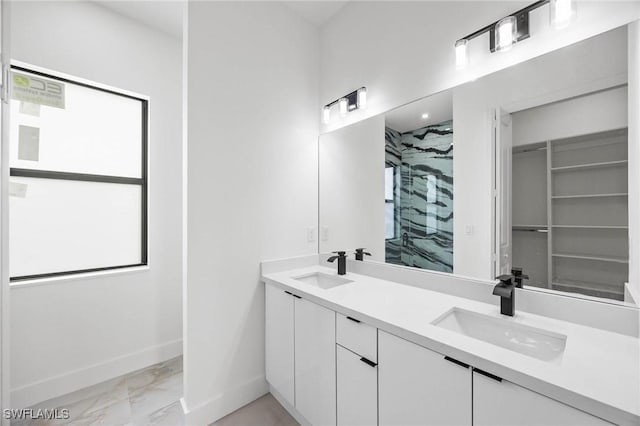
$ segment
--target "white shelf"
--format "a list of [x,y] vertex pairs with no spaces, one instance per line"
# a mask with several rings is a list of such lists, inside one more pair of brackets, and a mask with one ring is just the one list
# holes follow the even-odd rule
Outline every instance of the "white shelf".
[[628,160],[619,160],[615,161],[600,162],[592,163],[588,163],[568,166],[552,167],[551,170],[553,172],[560,172],[578,170],[594,168],[609,167],[621,165],[626,165],[628,162]]
[[592,198],[615,197],[627,197],[629,193],[607,193],[605,194],[593,194],[571,195],[555,195],[550,198],[554,199],[569,199]]
[[628,229],[628,226],[608,225],[552,225],[552,228],[563,228],[584,229]]
[[605,284],[558,279],[554,279],[552,283],[552,288],[562,291],[573,291],[591,296],[602,297],[604,296],[611,299],[623,300],[622,299],[624,295],[623,292],[619,292],[612,289]]
[[628,259],[617,257],[596,256],[583,254],[563,253],[552,253],[552,257],[567,258],[576,259],[597,261],[618,263],[625,264],[629,263]]
[[544,230],[545,232],[548,228],[547,225],[522,225],[518,224],[516,225],[512,225],[512,229],[515,230],[522,230],[527,231],[532,230],[530,231],[536,230],[536,231],[540,230]]

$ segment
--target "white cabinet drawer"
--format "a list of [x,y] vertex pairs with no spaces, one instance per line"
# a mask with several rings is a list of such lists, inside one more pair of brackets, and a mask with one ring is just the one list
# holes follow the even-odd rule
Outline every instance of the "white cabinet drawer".
[[364,362],[360,356],[338,345],[336,349],[337,371],[337,426],[374,426],[378,424],[377,399],[377,366],[368,362]]
[[377,329],[360,321],[356,318],[348,317],[338,313],[336,320],[336,342],[342,346],[372,361],[377,363]]

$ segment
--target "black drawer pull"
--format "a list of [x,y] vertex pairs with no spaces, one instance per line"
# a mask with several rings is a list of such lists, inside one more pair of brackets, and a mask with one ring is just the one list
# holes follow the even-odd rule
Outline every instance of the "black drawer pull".
[[361,361],[372,367],[376,367],[377,365],[378,364],[364,357],[363,357],[359,359],[361,360]]
[[361,323],[361,321],[349,316],[346,317],[346,318],[352,321],[357,323]]
[[474,367],[473,370],[473,371],[492,379],[497,381],[499,382],[503,381],[501,380],[503,379],[495,375],[479,369]]
[[445,356],[444,359],[448,361],[463,367],[465,368],[469,368],[470,366],[470,365],[457,360],[447,356]]
[[294,296],[293,297],[300,299],[302,299],[302,297],[295,294],[291,294]]
[[284,292],[287,294],[292,295],[294,295],[290,292],[285,290]]

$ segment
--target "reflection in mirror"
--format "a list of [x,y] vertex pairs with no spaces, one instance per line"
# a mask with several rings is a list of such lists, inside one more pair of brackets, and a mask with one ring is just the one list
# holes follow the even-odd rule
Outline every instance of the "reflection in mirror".
[[390,112],[385,117],[385,262],[390,263],[446,272],[453,272],[453,116],[451,91],[446,91]]
[[[499,168],[495,174],[511,182],[498,182],[497,187],[502,189],[506,210],[498,209],[497,239],[502,245],[496,248],[500,260],[499,273],[507,272],[513,267],[521,268],[527,277],[523,285],[620,301],[624,300],[624,287],[629,275],[628,159],[626,29],[620,28],[496,74],[494,77],[514,71],[531,74],[546,65],[570,69],[580,64],[580,55],[597,53],[602,60],[598,66],[570,74],[532,78],[528,83],[546,88],[561,82],[562,97],[527,102],[525,108],[501,108],[499,134],[509,133],[509,137],[497,138],[496,163]],[[506,89],[510,87],[507,78],[501,80]],[[499,158],[506,148],[509,155]],[[484,78],[475,83],[482,86]]]
[[625,299],[626,282],[638,259],[629,258],[629,230],[638,225],[638,218],[629,214],[628,194],[637,193],[639,183],[629,179],[629,171],[635,166],[629,154],[629,129],[638,123],[627,116],[630,92],[626,89],[629,75],[627,30],[624,26],[510,67],[319,137],[319,198],[320,253],[366,247],[373,255],[370,260],[488,279],[522,267],[524,287],[611,302]]

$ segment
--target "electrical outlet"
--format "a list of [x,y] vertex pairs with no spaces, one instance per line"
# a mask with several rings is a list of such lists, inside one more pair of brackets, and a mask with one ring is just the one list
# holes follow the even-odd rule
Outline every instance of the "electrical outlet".
[[307,242],[315,242],[316,240],[316,228],[312,227],[308,228],[307,229]]
[[327,227],[322,227],[321,230],[321,240],[324,241],[328,241],[329,237],[329,228]]
[[473,231],[473,226],[474,225],[469,224],[465,225],[465,235],[473,235],[474,229]]

